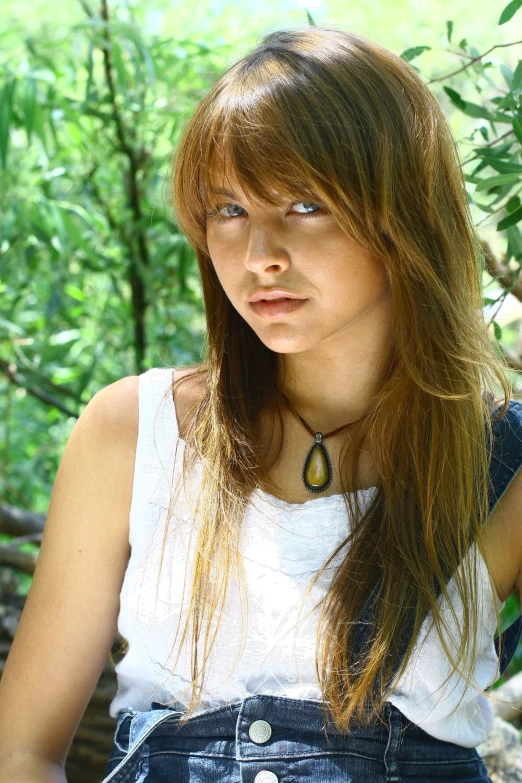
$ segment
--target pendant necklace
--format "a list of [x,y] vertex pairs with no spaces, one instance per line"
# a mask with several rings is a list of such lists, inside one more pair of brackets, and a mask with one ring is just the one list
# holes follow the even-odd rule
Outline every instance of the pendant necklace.
[[306,488],[312,492],[321,492],[328,488],[332,481],[333,475],[330,458],[323,442],[327,438],[332,436],[346,429],[362,419],[356,420],[342,426],[328,433],[314,432],[304,419],[295,411],[285,394],[280,392],[287,406],[295,415],[307,430],[315,439],[316,442],[312,445],[305,459],[302,474],[303,481]]

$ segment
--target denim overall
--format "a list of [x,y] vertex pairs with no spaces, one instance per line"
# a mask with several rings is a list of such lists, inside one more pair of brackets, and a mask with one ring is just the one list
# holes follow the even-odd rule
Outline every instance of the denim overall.
[[[114,740],[103,783],[380,783],[386,782],[432,783],[443,780],[491,783],[486,767],[476,748],[467,748],[435,738],[407,719],[396,706],[387,700],[380,721],[369,727],[353,726],[348,733],[339,733],[323,711],[324,702],[258,694],[225,706],[195,713],[181,729],[177,720],[184,712],[153,702],[149,711],[121,710],[118,714]],[[490,514],[522,465],[522,404],[512,399],[506,415],[498,421],[493,420],[493,451],[490,472]],[[515,652],[522,629],[521,616],[502,633],[504,649],[500,662],[500,673],[504,672]],[[371,595],[360,614],[363,620],[371,619]],[[407,634],[398,649],[406,651]],[[495,646],[498,655],[498,641],[495,637]],[[361,633],[360,644],[365,642]]]

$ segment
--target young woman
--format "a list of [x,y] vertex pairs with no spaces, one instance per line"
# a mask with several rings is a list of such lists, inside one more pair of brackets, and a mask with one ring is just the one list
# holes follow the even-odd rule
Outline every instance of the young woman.
[[334,25],[273,31],[226,72],[196,107],[172,161],[172,198],[179,226],[195,249],[203,286],[207,328],[206,360],[194,367],[156,369],[112,383],[93,397],[71,434],[57,475],[36,573],[0,685],[0,783],[62,781],[66,754],[118,629],[129,645],[117,666],[118,690],[109,711],[118,720],[105,783],[229,783],[490,781],[477,748],[493,726],[492,687],[509,662],[520,634],[520,619],[500,637],[499,610],[522,582],[522,405],[514,399],[508,372],[492,345],[482,312],[480,247],[470,216],[455,142],[439,105],[410,64],[377,44]]

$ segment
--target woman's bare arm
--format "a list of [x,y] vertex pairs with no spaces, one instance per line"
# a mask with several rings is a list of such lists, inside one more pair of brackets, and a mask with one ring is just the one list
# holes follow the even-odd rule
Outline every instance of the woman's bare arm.
[[128,538],[130,509],[138,426],[138,376],[128,376],[100,390],[87,405],[74,427],[63,454],[52,492],[39,555],[32,583],[0,682],[0,783],[12,783],[19,780],[26,783],[63,783],[65,761],[78,726],[92,695],[112,646],[117,628],[120,592],[130,553]]
[[65,773],[62,765],[58,765],[48,761],[47,759],[40,758],[31,753],[22,754],[14,753],[5,758],[0,769],[0,783],[67,783]]

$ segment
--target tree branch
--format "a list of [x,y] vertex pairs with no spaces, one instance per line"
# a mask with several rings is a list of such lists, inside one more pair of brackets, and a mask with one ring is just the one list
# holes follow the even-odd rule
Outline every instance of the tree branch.
[[[138,181],[138,173],[142,161],[147,159],[148,156],[144,149],[138,157],[135,150],[126,140],[126,131],[122,117],[118,107],[112,72],[112,66],[110,54],[110,37],[108,29],[109,14],[107,0],[101,0],[100,13],[106,24],[104,35],[107,45],[102,47],[104,63],[105,76],[110,95],[113,108],[113,116],[120,145],[121,152],[127,157],[129,163],[128,180],[129,201],[135,222],[141,226],[142,214]],[[145,287],[136,263],[131,256],[131,265],[129,271],[129,280],[131,288],[134,323],[134,331],[137,369],[141,373],[145,351],[145,311],[149,303],[146,298]],[[136,233],[138,249],[141,262],[145,267],[149,267],[149,254],[145,231],[140,227]]]
[[[479,151],[490,147],[494,145],[499,141],[503,139],[513,133],[513,128],[501,135],[497,137],[491,141],[486,143],[482,145],[478,148]],[[478,154],[473,155],[475,156],[462,160],[462,165],[469,163],[481,156]]]
[[22,571],[28,574],[34,574],[35,569],[38,556],[32,553],[21,551],[16,548],[0,544],[0,566],[8,566]]
[[520,352],[516,353],[504,346],[502,346],[502,350],[506,364],[514,370],[522,373],[522,353]]
[[442,81],[451,77],[465,70],[475,63],[480,60],[487,55],[497,48],[508,47],[510,46],[522,44],[522,40],[509,43],[495,45],[482,54],[478,55],[479,56],[473,58],[466,64],[460,68],[454,71],[443,76],[432,79],[426,82],[427,85],[431,84],[435,82]]
[[28,535],[37,535],[43,533],[46,518],[46,514],[34,512],[11,505],[7,504],[0,504],[0,533],[17,537]]
[[[16,370],[16,366],[0,358],[0,371],[13,383],[20,387],[25,389],[27,393],[46,403],[55,407],[62,412],[71,417],[78,418],[80,414],[70,409],[57,398],[39,387],[32,385],[26,385],[23,378]],[[81,405],[81,401],[77,401],[77,405]],[[58,391],[62,390],[58,387],[56,387]]]
[[514,282],[518,275],[518,271],[513,271],[506,267],[504,263],[499,261],[494,254],[489,244],[486,240],[481,240],[480,243],[484,253],[485,261],[485,267],[488,273],[506,290],[522,302],[522,280],[514,284]]

